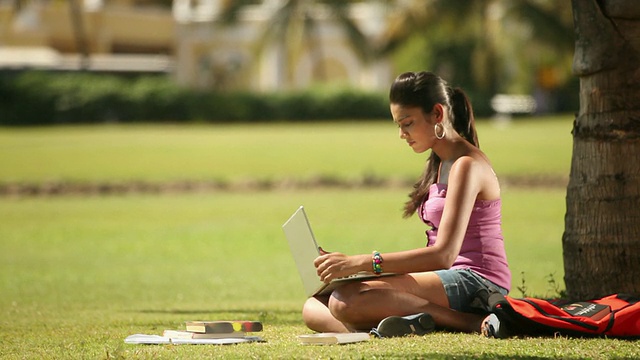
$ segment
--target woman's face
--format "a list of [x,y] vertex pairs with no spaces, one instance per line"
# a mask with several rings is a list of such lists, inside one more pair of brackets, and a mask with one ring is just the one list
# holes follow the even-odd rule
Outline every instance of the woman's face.
[[406,141],[409,146],[417,153],[422,153],[432,148],[435,141],[434,127],[435,123],[432,116],[433,112],[427,114],[419,107],[407,107],[396,104],[391,104],[390,108],[393,120],[398,125],[400,138]]

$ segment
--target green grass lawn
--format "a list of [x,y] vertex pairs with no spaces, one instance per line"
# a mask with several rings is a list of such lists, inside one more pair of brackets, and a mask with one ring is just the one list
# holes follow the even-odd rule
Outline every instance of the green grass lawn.
[[[109,181],[132,180],[156,181],[213,179],[231,181],[248,178],[304,178],[321,175],[347,179],[371,174],[387,178],[394,177],[415,179],[419,174],[426,158],[424,154],[416,154],[399,138],[397,128],[390,120],[386,122],[290,124],[123,126],[118,125],[41,128],[0,128],[0,182],[17,181]],[[571,151],[571,117],[518,119],[508,126],[499,126],[489,121],[479,121],[478,126],[481,148],[488,154],[500,176],[527,176],[544,174],[559,177],[568,177]]]
[[[295,335],[307,332],[299,315],[304,295],[280,225],[299,204],[305,204],[318,238],[327,248],[352,253],[415,247],[424,244],[423,228],[417,219],[403,220],[397,210],[403,191],[376,189],[358,191],[338,190],[112,196],[4,199],[0,204],[0,286],[2,315],[0,319],[0,347],[3,358],[193,358],[210,357],[233,358],[330,358],[423,357],[450,358],[599,358],[605,348],[608,355],[631,358],[640,354],[636,343],[623,341],[552,339],[527,339],[493,340],[465,334],[437,333],[420,338],[388,339],[339,347],[307,347],[298,344]],[[531,294],[544,294],[549,288],[545,276],[553,271],[561,278],[560,238],[562,229],[561,217],[552,220],[554,213],[561,213],[562,191],[505,190],[505,210],[514,210],[504,221],[509,256],[515,274],[524,271]],[[264,343],[232,346],[146,346],[124,345],[123,338],[134,333],[159,334],[165,329],[182,327],[184,321],[196,319],[239,319],[259,319],[265,323]],[[517,211],[523,203],[537,206],[537,210]]]
[[[438,332],[419,338],[385,339],[345,346],[313,347],[298,345],[295,335],[307,333],[299,312],[305,297],[280,226],[300,203],[306,206],[317,238],[327,249],[353,253],[400,250],[424,245],[424,227],[417,218],[402,220],[400,210],[408,189],[329,189],[217,192],[146,195],[100,196],[0,197],[0,357],[10,359],[37,358],[125,358],[129,359],[256,358],[569,358],[639,358],[640,350],[635,342],[597,339],[485,339],[477,335]],[[0,182],[61,180],[84,181],[163,181],[181,179],[303,178],[319,174],[347,178],[373,172],[380,176],[416,177],[424,160],[397,139],[397,129],[390,123],[242,125],[224,126],[115,126],[0,129]],[[521,296],[522,279],[528,295],[553,296],[556,290],[550,280],[563,284],[561,236],[564,226],[564,188],[522,188],[507,185],[503,190],[503,222],[508,256],[513,272],[513,296]],[[480,124],[481,143],[501,176],[568,176],[571,118],[537,120],[519,119],[506,129],[486,122]],[[138,346],[123,344],[125,336],[136,333],[159,334],[165,329],[182,327],[188,319],[255,319],[265,322],[264,343],[229,346]]]

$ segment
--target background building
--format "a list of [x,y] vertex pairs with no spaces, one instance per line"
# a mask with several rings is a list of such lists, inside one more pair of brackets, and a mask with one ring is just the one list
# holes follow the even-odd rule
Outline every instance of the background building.
[[[315,24],[313,43],[299,48],[297,56],[292,58],[285,37],[268,43],[263,36],[274,15],[285,2],[281,0],[254,1],[240,10],[234,22],[225,24],[220,18],[226,2],[220,0],[0,0],[0,70],[42,69],[64,71],[83,70],[101,72],[170,74],[180,85],[206,89],[213,88],[263,91],[304,88],[319,82],[374,90],[386,88],[392,76],[388,62],[382,58],[368,61],[359,57],[350,44],[346,34],[330,11],[319,4],[312,2],[306,15],[312,17]],[[375,37],[383,30],[386,19],[385,2],[359,2],[349,5],[348,15],[368,37]]]

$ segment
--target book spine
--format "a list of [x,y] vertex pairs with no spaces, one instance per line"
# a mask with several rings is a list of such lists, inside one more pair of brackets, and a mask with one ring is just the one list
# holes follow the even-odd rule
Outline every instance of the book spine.
[[227,334],[262,331],[263,327],[261,322],[247,321],[222,321],[218,322],[186,322],[186,329],[189,331],[204,333],[210,333]]

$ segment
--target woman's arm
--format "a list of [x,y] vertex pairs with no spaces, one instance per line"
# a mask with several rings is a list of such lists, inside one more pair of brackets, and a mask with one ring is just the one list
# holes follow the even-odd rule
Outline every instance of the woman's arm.
[[385,272],[402,273],[430,271],[450,268],[458,255],[467,229],[473,207],[482,186],[483,172],[482,165],[476,160],[469,156],[463,156],[454,162],[449,174],[446,198],[441,221],[438,230],[437,241],[434,246],[393,253],[383,254],[384,263],[383,268]]
[[[459,253],[475,201],[482,187],[483,175],[483,164],[469,156],[463,156],[455,161],[449,173],[448,188],[442,217],[438,231],[438,240],[434,246],[415,249],[405,251],[381,254],[384,260],[382,267],[384,272],[399,273],[422,272],[450,268]],[[319,256],[314,263],[322,280],[327,281],[362,271],[372,271],[372,255],[368,254],[349,256],[339,253],[330,253]]]

